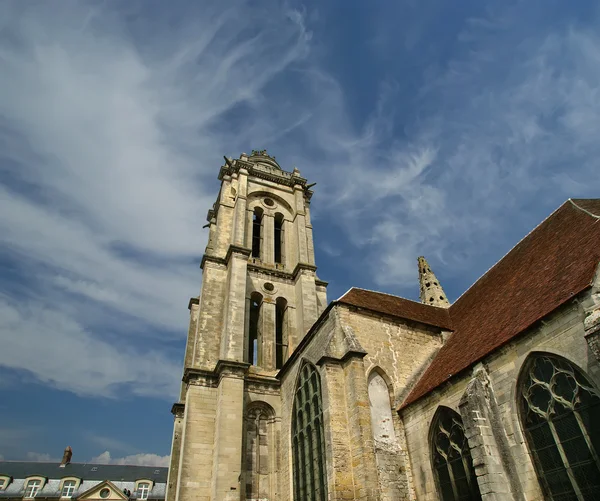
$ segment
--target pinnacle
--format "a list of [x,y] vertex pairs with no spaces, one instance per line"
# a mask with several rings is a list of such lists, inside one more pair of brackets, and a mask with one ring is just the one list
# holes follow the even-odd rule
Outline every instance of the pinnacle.
[[432,271],[425,257],[421,256],[418,259],[419,272],[420,292],[420,299],[422,303],[443,308],[448,308],[450,305],[441,285]]

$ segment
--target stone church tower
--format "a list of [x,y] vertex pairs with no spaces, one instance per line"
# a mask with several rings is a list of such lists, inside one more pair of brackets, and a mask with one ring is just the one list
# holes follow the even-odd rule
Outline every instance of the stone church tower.
[[200,296],[189,301],[190,319],[180,399],[172,408],[175,420],[167,497],[167,501],[265,499],[277,499],[276,456],[266,447],[267,440],[271,448],[279,441],[280,415],[279,383],[274,376],[327,305],[326,283],[316,277],[310,209],[311,189],[298,170],[286,172],[263,150],[232,160],[226,158],[219,172],[220,192],[208,215],[209,239],[202,261],[203,278]]
[[287,173],[263,150],[233,160],[226,159],[219,173],[221,191],[208,215],[209,239],[202,262],[203,278],[200,296],[189,301],[190,319],[180,399],[172,408],[175,419],[166,501],[460,501],[588,500],[600,498],[600,334],[600,200],[568,200],[451,304],[425,258],[418,258],[420,302],[354,287],[328,305],[325,282],[317,279],[309,208],[312,191],[297,169]]

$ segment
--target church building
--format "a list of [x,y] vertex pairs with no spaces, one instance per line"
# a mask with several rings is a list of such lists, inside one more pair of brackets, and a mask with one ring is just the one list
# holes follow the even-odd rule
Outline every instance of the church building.
[[310,211],[311,186],[296,168],[288,173],[264,150],[226,160],[219,173],[220,193],[208,214],[209,240],[201,264],[203,277],[200,295],[189,301],[190,318],[180,397],[173,406],[174,426],[166,501],[318,501],[349,500],[382,501],[535,500],[580,501],[600,500],[600,200],[567,200],[451,304],[425,257],[414,258],[419,274],[420,302],[355,287],[328,304],[326,283],[317,276]]

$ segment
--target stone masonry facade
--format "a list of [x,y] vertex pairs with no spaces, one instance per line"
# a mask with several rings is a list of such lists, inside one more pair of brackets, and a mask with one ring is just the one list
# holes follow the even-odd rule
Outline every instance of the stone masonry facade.
[[[202,261],[203,279],[200,294],[189,301],[189,325],[180,398],[173,406],[174,425],[166,501],[290,501],[357,500],[372,501],[453,499],[452,494],[441,494],[443,481],[434,464],[432,425],[441,409],[447,409],[457,416],[466,441],[462,453],[474,473],[471,498],[489,501],[549,499],[527,442],[518,406],[522,369],[531,355],[544,352],[568,361],[585,374],[592,393],[600,386],[600,283],[597,272],[592,282],[526,329],[455,374],[443,374],[443,382],[414,399],[413,389],[427,382],[460,323],[425,258],[418,258],[421,303],[370,291],[353,289],[337,300],[327,303],[327,283],[317,277],[310,214],[311,186],[296,168],[287,173],[266,151],[254,151],[235,160],[227,158],[219,173],[222,188],[208,215],[209,240]],[[598,491],[576,487],[578,500],[592,499]],[[302,381],[303,374],[316,374],[319,380]],[[589,444],[599,439],[592,429],[587,435]],[[461,487],[453,480],[455,496]],[[306,401],[306,410],[295,407]]]

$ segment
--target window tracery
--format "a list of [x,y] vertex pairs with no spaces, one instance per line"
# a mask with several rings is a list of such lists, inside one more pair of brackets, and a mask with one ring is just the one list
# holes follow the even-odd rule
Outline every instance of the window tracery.
[[439,495],[442,501],[452,501],[467,500],[472,501],[481,500],[481,496],[477,482],[469,447],[460,415],[448,407],[440,407],[437,412],[432,423],[431,434],[431,442],[434,473],[436,477]]
[[545,353],[532,355],[523,366],[519,387],[519,411],[527,442],[531,451],[538,476],[548,499],[559,501],[586,501],[600,498],[600,462],[598,456],[600,449],[600,392],[580,369],[561,357]]
[[300,371],[295,395],[292,428],[293,465],[294,477],[294,501],[325,501],[327,497],[327,492],[325,466],[325,454],[320,377],[315,367],[306,362]]
[[271,427],[273,423],[274,410],[260,401],[251,405],[247,411],[246,422],[245,466],[245,497],[246,501],[255,500],[267,501],[271,499],[271,468],[273,440]]

